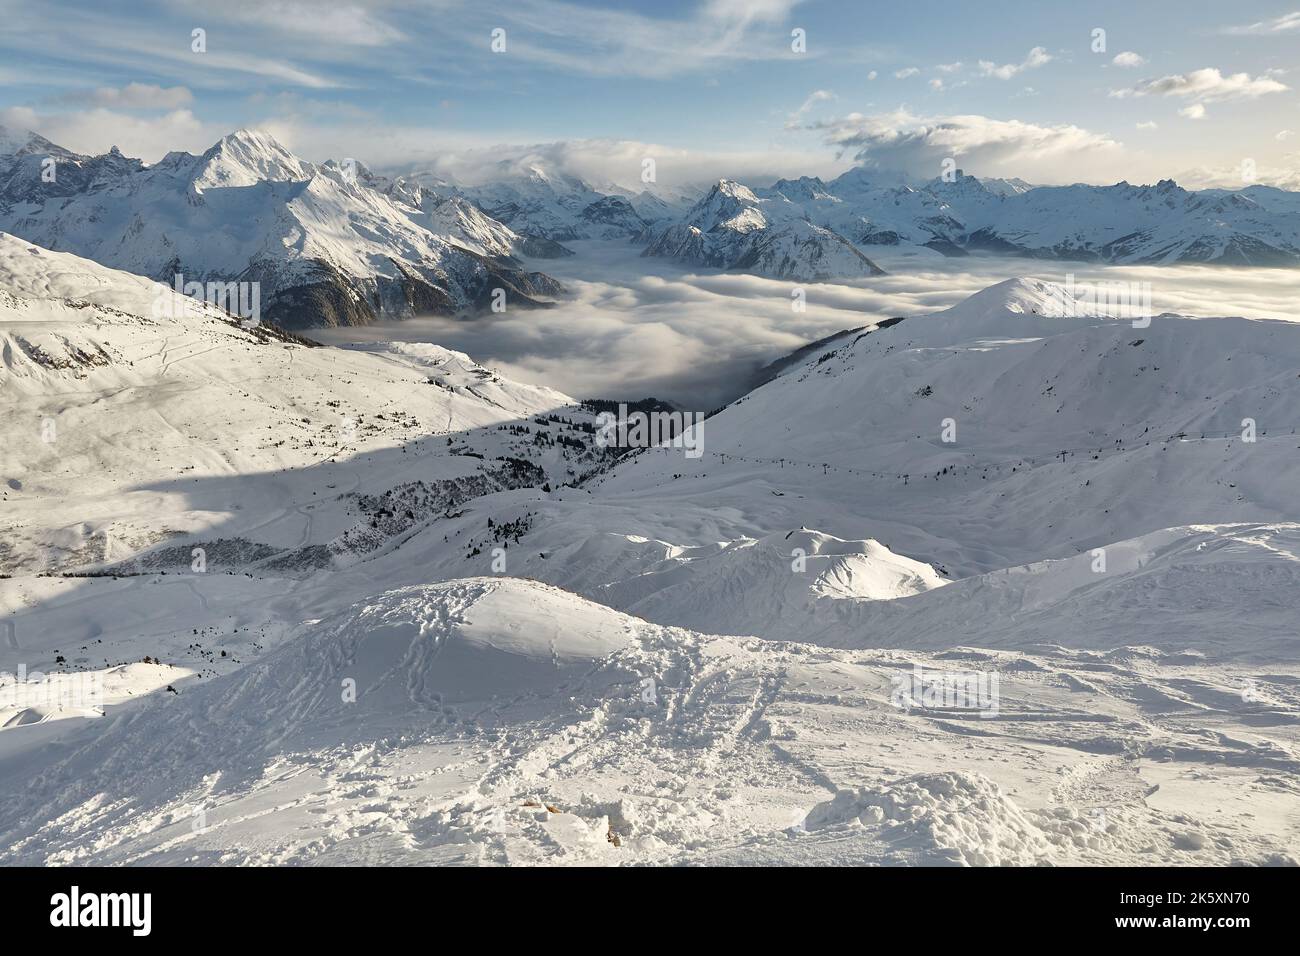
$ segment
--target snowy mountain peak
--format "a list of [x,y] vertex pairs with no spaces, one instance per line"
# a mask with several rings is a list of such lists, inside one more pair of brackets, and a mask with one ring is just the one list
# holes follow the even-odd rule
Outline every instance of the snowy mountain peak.
[[44,137],[30,130],[13,129],[0,125],[0,157],[13,157],[35,153],[54,155],[65,157],[78,155],[51,142]]
[[251,186],[263,181],[301,181],[309,179],[314,171],[313,165],[299,159],[268,133],[258,130],[240,129],[224,137],[203,154],[195,179],[196,188],[224,186]]
[[980,177],[981,184],[990,191],[1003,196],[1017,195],[1027,192],[1035,187],[1019,177],[1008,178]]
[[827,185],[827,190],[835,196],[846,198],[864,192],[903,188],[910,190],[911,184],[908,176],[904,173],[859,166],[855,166],[839,176]]
[[981,290],[951,308],[906,324],[911,326],[912,334],[928,344],[967,342],[978,340],[1020,341],[1054,335],[1073,329],[1096,325],[1114,319],[1098,303],[1088,298],[1082,287],[1077,289],[1028,277],[1015,277]]
[[796,202],[802,202],[822,200],[835,202],[840,201],[829,192],[825,183],[818,177],[803,176],[795,180],[785,179],[778,180],[764,193],[772,195],[779,195]]
[[13,130],[0,124],[0,156],[9,156],[16,153],[30,142],[36,135],[30,131]]
[[514,189],[522,196],[537,199],[543,197],[552,199],[578,194],[593,200],[597,195],[591,187],[579,178],[549,167],[544,161],[535,155],[500,161],[496,167],[496,173],[489,182]]
[[845,238],[832,229],[812,223],[801,206],[778,192],[762,199],[741,183],[723,178],[679,222],[648,231],[648,245],[643,255],[668,257],[706,267],[743,270],[774,278],[819,281],[840,277],[882,275],[882,271]]
[[709,195],[719,195],[734,199],[741,202],[749,202],[754,203],[758,202],[757,196],[746,186],[734,180],[720,179]]
[[1058,317],[1084,314],[1084,304],[1077,300],[1073,291],[1061,285],[1028,277],[1014,277],[979,291],[947,311],[971,318],[1006,315]]
[[768,223],[761,209],[763,202],[747,187],[735,181],[723,179],[716,184],[707,195],[697,202],[687,214],[684,222],[706,233],[721,226],[743,233],[764,228]]
[[1008,279],[988,287],[972,295],[956,308],[979,304],[985,307],[1001,308],[1005,311],[1020,313],[1039,311],[1056,296],[1065,296],[1066,290],[1062,286],[1029,277],[1020,276]]
[[239,279],[259,282],[264,319],[282,325],[309,326],[370,323],[382,315],[471,312],[484,308],[494,288],[510,289],[512,303],[527,309],[560,292],[559,283],[544,274],[523,271],[510,256],[524,247],[516,233],[470,208],[449,209],[444,217],[427,217],[428,197],[418,197],[423,207],[397,204],[366,169],[307,163],[264,131],[242,129],[225,136],[203,154],[171,153],[152,168],[112,153],[96,157],[60,156],[57,184],[40,177],[41,155],[26,155],[0,165],[0,227],[39,244],[68,251],[142,275],[167,279],[178,272],[203,281]]

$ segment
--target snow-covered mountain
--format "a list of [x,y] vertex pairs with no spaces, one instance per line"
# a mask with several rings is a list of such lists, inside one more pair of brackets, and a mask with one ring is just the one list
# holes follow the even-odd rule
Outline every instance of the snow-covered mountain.
[[457,353],[428,343],[379,343],[343,349],[318,347],[265,324],[249,329],[228,314],[155,283],[0,233],[0,406],[4,411],[0,496],[5,513],[0,572],[96,573],[137,559],[158,570],[188,567],[193,547],[205,547],[214,568],[255,566],[279,574],[307,573],[391,548],[436,516],[456,510],[471,498],[503,489],[564,484],[597,467],[606,454],[591,441],[593,414],[556,390],[513,382]]
[[1288,267],[1300,264],[1300,198],[1269,186],[1189,192],[1168,179],[1153,185],[1036,187],[1022,180],[957,175],[913,185],[898,176],[857,166],[829,182],[806,176],[757,187],[723,179],[698,196],[692,188],[594,186],[535,155],[501,161],[472,187],[418,171],[398,176],[378,175],[356,162],[312,164],[297,157],[265,133],[241,129],[199,156],[174,152],[150,168],[113,150],[101,156],[81,156],[33,134],[0,130],[0,230],[167,282],[177,274],[202,282],[259,281],[266,318],[288,327],[359,324],[422,313],[452,314],[484,309],[501,288],[509,306],[541,306],[563,293],[555,279],[522,266],[520,259],[568,256],[564,242],[583,239],[641,242],[646,255],[668,257],[698,267],[729,269],[802,282],[879,275],[870,257],[872,247],[926,247],[948,256],[977,251],[1032,257],[1137,264],[1187,262]]
[[[117,155],[59,161],[57,190],[46,192],[38,175],[43,146],[29,143],[7,166],[0,160],[7,199],[0,211],[0,228],[51,249],[66,250],[116,268],[170,282],[178,275],[199,282],[259,282],[264,318],[288,327],[361,324],[420,313],[450,314],[483,308],[503,289],[507,308],[533,308],[562,293],[559,283],[543,273],[526,271],[510,255],[526,246],[510,229],[456,203],[423,203],[422,197],[384,193],[368,185],[363,174],[332,162],[317,166],[295,156],[264,132],[241,130],[226,137],[202,154],[172,153],[148,169]],[[69,183],[64,167],[79,172]]]
[[411,218],[435,235],[451,237],[461,245],[484,255],[505,259],[516,256],[539,258],[560,258],[573,253],[555,240],[520,234],[483,212],[477,205],[457,194],[446,195],[422,190],[416,183],[399,179],[385,189],[390,195],[401,198],[412,211]]
[[696,266],[745,271],[774,278],[811,282],[840,277],[883,275],[883,271],[840,234],[805,219],[795,202],[779,193],[763,199],[739,183],[722,180],[677,222],[647,230],[643,255],[667,257]]
[[[658,621],[709,631],[726,630],[723,614],[745,618],[736,631],[786,639],[820,632],[808,607],[823,604],[828,628],[843,626],[843,602],[817,599],[813,555],[831,553],[868,561],[875,546],[937,568],[949,580],[1039,561],[1070,558],[1142,534],[1204,523],[1287,522],[1300,517],[1286,490],[1299,479],[1300,329],[1295,323],[1160,315],[1138,330],[1129,321],[1092,316],[1060,317],[1067,290],[1034,280],[1009,280],[949,310],[842,337],[706,420],[702,428],[703,456],[690,460],[679,450],[649,450],[584,484],[593,493],[578,512],[549,501],[540,511],[532,547],[548,559],[526,558],[525,573]],[[809,562],[791,612],[770,606],[795,595],[772,586],[767,572],[788,572],[797,556],[783,537],[815,532],[831,544],[800,544]],[[735,609],[737,604],[759,608],[751,620]]]
[[1153,185],[1034,187],[1020,180],[995,180],[957,174],[953,181],[937,179],[917,188],[886,183],[876,186],[874,173],[857,167],[813,193],[791,197],[813,221],[837,230],[859,244],[921,244],[955,255],[964,250],[993,251],[1025,256],[1125,263],[1211,262],[1228,265],[1294,266],[1300,263],[1300,225],[1294,217],[1295,195],[1265,187],[1252,187],[1235,193],[1218,190],[1187,191],[1169,179]]
[[49,198],[70,196],[91,189],[141,169],[143,165],[140,161],[123,157],[115,146],[103,156],[85,156],[63,148],[36,134],[11,131],[0,125],[0,209],[16,203],[43,203]]
[[[770,370],[769,380],[697,427],[702,457],[659,446],[615,458],[592,442],[593,414],[554,390],[518,383],[438,345],[380,343],[336,349],[235,318],[149,280],[0,235],[0,864],[685,864],[1281,864],[1300,858],[1294,813],[1300,674],[1300,517],[1293,492],[1300,477],[1300,325],[1158,314],[1144,327],[1074,308],[1068,289],[1011,279],[948,310],[842,333]],[[730,207],[735,232],[781,229],[758,196]],[[971,678],[983,690],[957,704],[932,691]],[[94,706],[71,693],[86,676],[103,680]]]
[[456,186],[456,192],[470,199],[491,216],[508,225],[522,235],[559,242],[582,239],[626,239],[637,235],[648,225],[629,197],[611,192],[602,192],[577,177],[563,173],[536,159],[500,161],[482,186]]
[[[1132,264],[1190,262],[1263,266],[1300,266],[1300,197],[1271,187],[1255,186],[1235,192],[1221,190],[1187,191],[1168,179],[1155,185],[1036,187],[1018,179],[981,178],[957,172],[954,180],[936,179],[916,187],[864,167],[855,167],[828,183],[814,176],[780,180],[768,187],[755,189],[725,181],[682,218],[649,231],[652,255],[672,255],[698,265],[743,269],[780,277],[780,270],[764,260],[737,266],[729,248],[739,244],[731,232],[751,233],[758,227],[756,217],[784,222],[804,220],[869,251],[872,246],[925,246],[949,256],[981,251],[1023,256]],[[855,260],[828,257],[824,270],[812,270],[822,278],[849,277],[861,274]],[[743,213],[736,225],[723,225],[725,241],[701,239],[698,235]]]

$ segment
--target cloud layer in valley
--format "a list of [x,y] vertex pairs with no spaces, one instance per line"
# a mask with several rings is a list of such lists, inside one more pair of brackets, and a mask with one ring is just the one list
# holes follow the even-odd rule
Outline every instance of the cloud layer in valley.
[[1300,321],[1293,274],[1283,269],[1232,269],[1192,266],[1121,267],[977,256],[953,260],[925,253],[898,255],[871,253],[890,275],[853,282],[807,284],[805,313],[791,309],[791,283],[741,274],[691,271],[664,260],[642,258],[636,245],[590,241],[571,244],[580,254],[572,259],[532,262],[563,280],[573,297],[552,310],[515,311],[468,321],[433,317],[370,327],[315,330],[310,334],[329,343],[394,339],[432,342],[464,352],[514,378],[553,386],[579,398],[661,398],[704,412],[736,398],[759,366],[829,334],[899,315],[916,315],[946,308],[1007,277],[1026,275],[1062,284],[1071,272],[1079,282],[1107,279],[1150,283],[1155,310],[1206,316],[1221,315],[1230,302],[1233,315]]

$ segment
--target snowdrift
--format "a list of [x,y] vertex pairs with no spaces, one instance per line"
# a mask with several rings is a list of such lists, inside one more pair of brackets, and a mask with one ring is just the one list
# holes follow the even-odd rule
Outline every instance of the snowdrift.
[[[28,814],[53,821],[65,810],[80,820],[75,826],[117,826],[151,807],[198,802],[250,785],[292,755],[370,746],[393,735],[415,737],[437,731],[454,735],[493,723],[496,712],[509,710],[509,720],[552,718],[567,710],[567,694],[603,694],[617,686],[631,700],[639,693],[637,675],[617,666],[602,667],[605,658],[632,644],[643,623],[545,585],[509,579],[478,579],[386,592],[323,620],[304,623],[296,637],[239,671],[173,695],[164,693],[65,737],[61,748],[30,751],[22,773],[5,774],[0,803],[0,860],[17,863],[30,836]],[[166,815],[154,819],[154,827],[174,822]],[[55,826],[60,841],[68,834]]]

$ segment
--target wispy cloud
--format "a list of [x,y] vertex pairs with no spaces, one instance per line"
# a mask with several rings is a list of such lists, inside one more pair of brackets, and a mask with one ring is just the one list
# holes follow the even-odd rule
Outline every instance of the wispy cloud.
[[826,143],[844,151],[851,151],[857,161],[876,167],[927,177],[937,175],[944,159],[953,158],[985,174],[1002,173],[1037,177],[1041,181],[1050,181],[1061,174],[1062,156],[1077,161],[1083,154],[1116,152],[1122,146],[1110,137],[1068,124],[1047,126],[1015,120],[1000,120],[978,115],[924,117],[903,110],[871,115],[856,114],[808,124],[806,128],[820,131]]
[[109,108],[155,110],[172,110],[188,105],[194,100],[190,90],[184,86],[164,87],[158,85],[133,82],[121,87],[102,87],[92,90],[70,92],[59,97],[60,102],[80,104]]
[[[124,72],[147,72],[183,80],[187,87],[228,85],[269,80],[295,86],[323,89],[345,85],[336,71],[324,71],[296,63],[283,46],[272,56],[259,32],[234,44],[213,28],[220,22],[219,8],[208,16],[209,25],[180,28],[145,18],[129,19],[67,3],[49,3],[38,8],[25,4],[7,4],[3,15],[14,36],[21,36],[21,52],[46,57],[68,68],[94,69],[102,75],[103,67],[114,67]],[[205,31],[206,48],[198,52],[191,33],[197,28]],[[0,49],[15,47],[0,34]]]
[[708,70],[738,62],[777,59],[792,55],[791,38],[774,28],[786,22],[799,0],[710,0],[682,18],[653,17],[626,10],[603,9],[551,0],[514,0],[491,7],[491,13],[502,23],[508,55],[533,64],[582,75],[660,78]]
[[835,94],[828,90],[818,89],[808,95],[798,109],[790,115],[787,126],[796,124],[818,103],[829,101],[835,99]]
[[1140,97],[1151,95],[1177,97],[1192,101],[1190,105],[1179,112],[1183,115],[1196,120],[1206,115],[1205,104],[1228,101],[1253,99],[1266,95],[1285,91],[1289,88],[1269,74],[1251,78],[1247,73],[1224,75],[1218,68],[1205,68],[1185,74],[1174,74],[1155,79],[1144,80],[1134,86],[1110,91],[1110,96],[1117,98]]
[[104,152],[112,145],[118,146],[124,154],[154,160],[173,150],[203,151],[229,130],[204,122],[187,109],[174,110],[161,115],[144,116],[105,108],[47,113],[28,107],[0,108],[0,125],[15,129],[36,131],[55,143],[77,152],[95,155]]
[[[386,7],[399,7],[399,3],[374,0],[370,2],[339,2],[321,3],[314,0],[225,0],[216,6],[209,0],[172,0],[172,8],[193,11],[196,26],[211,21],[245,25],[275,34],[342,46],[383,47],[408,39],[408,33],[395,24]],[[430,4],[433,8],[451,6],[434,2]]]
[[1147,61],[1145,58],[1133,51],[1123,51],[1115,56],[1111,61],[1113,65],[1125,68],[1136,68],[1145,65]]
[[1040,67],[1051,61],[1053,57],[1042,46],[1032,48],[1024,60],[1018,64],[998,64],[991,61],[980,60],[978,65],[982,75],[1004,80],[1008,80],[1023,72]]
[[1233,35],[1270,35],[1300,31],[1300,11],[1295,11],[1269,20],[1261,21],[1246,25],[1229,27],[1224,32]]
[[[468,185],[480,184],[491,177],[535,165],[603,187],[612,185],[638,193],[646,187],[640,178],[645,158],[655,159],[658,186],[668,189],[708,184],[724,177],[765,185],[780,178],[807,175],[833,176],[846,169],[848,162],[835,160],[820,150],[690,150],[664,144],[622,139],[575,139],[536,144],[478,144],[449,149],[436,135],[421,136],[415,129],[398,139],[405,156],[398,156],[386,142],[382,154],[363,143],[351,154],[371,165],[404,171],[423,170]],[[303,146],[311,142],[302,135],[288,135]],[[345,137],[349,144],[362,138],[352,132]],[[423,152],[425,159],[411,159]]]

